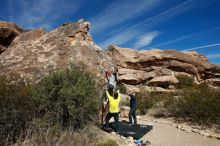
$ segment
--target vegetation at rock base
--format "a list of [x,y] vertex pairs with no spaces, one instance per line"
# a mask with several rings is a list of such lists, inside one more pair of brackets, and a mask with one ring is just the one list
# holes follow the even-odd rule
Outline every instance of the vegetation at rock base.
[[108,140],[102,143],[97,145],[98,146],[119,146],[114,140],[110,139],[109,139]]
[[186,75],[177,75],[176,77],[178,80],[179,81],[176,86],[177,89],[190,88],[194,86],[196,86],[193,78]]
[[69,129],[65,130],[62,130],[57,127],[49,127],[46,132],[42,131],[35,131],[30,138],[29,136],[27,140],[28,141],[19,141],[18,140],[17,145],[32,145],[43,146],[48,145],[55,146],[53,145],[72,146],[97,146],[105,144],[109,144],[106,146],[111,146],[112,142],[114,144],[113,140],[109,142],[108,141],[108,140],[105,141],[106,137],[107,138],[98,127],[92,125],[88,125],[83,128],[77,131],[73,131]]
[[25,130],[28,128],[28,124],[34,116],[33,111],[33,107],[31,101],[31,96],[32,88],[30,85],[26,85],[25,81],[18,75],[14,73],[13,73],[9,75],[4,75],[0,77],[0,114],[1,112],[0,121],[0,145],[5,145],[10,144],[14,142],[19,138],[23,138],[25,134]]
[[43,120],[42,122],[51,125],[61,124],[62,127],[66,128],[70,126],[73,130],[84,127],[82,125],[86,125],[96,120],[98,103],[96,98],[98,94],[94,79],[94,78],[89,72],[84,72],[85,68],[84,66],[80,66],[80,67],[72,65],[70,70],[68,69],[64,71],[60,71],[52,73],[46,77],[37,85],[32,97],[36,106],[38,110],[37,113],[39,113]]
[[[88,130],[89,125],[93,125],[97,122],[98,102],[98,94],[95,79],[92,74],[88,73],[82,63],[78,66],[72,64],[70,69],[56,71],[52,72],[37,84],[31,85],[16,73],[0,76],[0,114],[0,145],[10,145],[16,142],[23,144],[26,138],[38,145],[54,145],[72,141],[77,145],[96,145],[100,146],[117,145],[116,141],[108,140],[100,143],[99,139],[96,133],[94,133],[95,130]],[[142,114],[146,113],[148,109],[158,107],[163,107],[169,114],[169,116],[186,119],[201,124],[220,124],[220,89],[211,88],[207,83],[198,84],[200,85],[195,84],[192,78],[182,75],[177,77],[180,82],[175,86],[178,90],[174,93],[140,92],[137,96],[138,108]],[[121,89],[124,90],[122,85]]]
[[214,89],[211,87],[206,83],[201,83],[203,84],[193,86],[193,87],[189,88],[185,88],[177,92],[177,96],[179,93],[179,97],[173,100],[173,104],[170,105],[169,110],[174,116],[179,117],[186,119],[202,124],[211,124],[215,123],[216,124],[220,124],[220,89]]
[[28,85],[18,74],[12,74],[0,77],[0,114],[1,112],[0,121],[0,145],[9,145],[15,142],[19,139],[21,140],[37,131],[47,132],[50,127],[55,127],[61,130],[70,129],[71,131],[75,131],[81,129],[86,125],[96,123],[97,119],[98,103],[97,98],[97,90],[93,76],[89,73],[85,71],[85,67],[81,65],[79,66],[71,65],[70,69],[53,72],[42,80],[41,82],[35,85]]
[[139,94],[137,96],[138,103],[138,107],[142,114],[146,113],[148,109],[157,107],[161,107],[167,110],[162,112],[168,112],[167,116],[171,116],[194,122],[201,124],[207,124],[205,125],[216,124],[220,124],[220,89],[216,89],[211,87],[206,83],[202,83],[198,85],[194,83],[193,79],[187,76],[180,76],[176,78],[178,78],[180,82],[176,85],[178,89],[175,93],[161,93],[151,92],[151,93],[143,91]]
[[141,92],[137,94],[137,101],[138,109],[139,109],[141,114],[146,114],[148,109],[155,108],[153,107],[165,106],[169,106],[167,105],[171,104],[173,96],[173,93],[161,93],[154,91],[156,92],[152,92],[142,91]]
[[126,92],[126,88],[124,84],[121,84],[117,85],[120,92],[120,93],[125,94]]

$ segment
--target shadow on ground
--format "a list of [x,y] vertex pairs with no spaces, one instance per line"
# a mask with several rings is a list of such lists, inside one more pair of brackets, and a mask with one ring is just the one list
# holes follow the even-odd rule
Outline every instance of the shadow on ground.
[[[140,139],[147,133],[153,129],[153,126],[151,125],[144,125],[138,124],[134,126],[135,125],[129,125],[128,123],[119,121],[119,134],[125,136],[123,137],[128,137],[130,136],[137,140]],[[112,122],[111,124],[110,122],[110,126],[113,130],[114,128],[114,122]]]

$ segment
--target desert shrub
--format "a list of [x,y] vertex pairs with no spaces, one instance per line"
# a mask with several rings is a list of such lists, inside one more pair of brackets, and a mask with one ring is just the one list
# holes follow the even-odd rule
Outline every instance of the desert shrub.
[[148,92],[143,91],[139,93],[138,93],[136,98],[137,102],[137,107],[140,111],[141,114],[146,114],[147,110],[151,108],[152,108],[153,104],[153,99],[150,97]]
[[146,113],[148,109],[153,108],[163,108],[167,111],[164,112],[169,112],[167,115],[202,124],[220,124],[220,89],[213,88],[206,83],[202,83],[198,85],[194,83],[194,80],[187,76],[181,75],[177,77],[179,81],[177,86],[178,90],[174,93],[165,93],[151,92],[147,92],[141,91],[137,96],[138,108],[142,115]]
[[112,140],[113,139],[109,139],[104,142],[97,145],[98,146],[119,146],[116,141]]
[[118,88],[120,92],[120,93],[125,94],[126,92],[126,88],[124,84],[120,84],[119,83]]
[[84,66],[78,66],[72,65],[70,69],[58,71],[52,73],[46,77],[36,86],[36,90],[33,95],[33,99],[38,111],[35,111],[41,119],[41,124],[45,124],[45,126],[58,124],[65,128],[69,127],[74,130],[82,128],[84,125],[92,123],[96,121],[97,115],[97,96],[98,96],[94,78],[90,73],[86,72]]
[[146,114],[147,110],[154,107],[159,106],[168,106],[172,101],[173,94],[171,93],[152,92],[145,91],[141,91],[141,92],[137,94],[137,106],[141,113],[142,114]]
[[193,78],[186,75],[177,75],[176,77],[178,80],[179,81],[176,85],[177,88],[180,89],[185,88],[189,88],[195,85],[194,80]]
[[172,114],[176,117],[182,117],[191,120],[191,121],[203,124],[210,124],[214,123],[219,124],[220,118],[220,90],[211,88],[208,84],[204,83],[203,83],[199,85],[195,85],[190,88],[186,88],[181,90],[181,95],[180,97],[175,99],[172,105],[170,105],[169,109]]
[[12,73],[8,75],[4,75],[0,76],[0,114],[1,112],[0,121],[0,145],[9,145],[16,141],[19,137],[20,138],[24,137],[25,133],[25,131],[29,125],[33,116],[34,116],[32,108],[30,95],[31,95],[32,90],[31,86],[26,83],[25,83],[24,79],[19,76],[18,74]]
[[85,67],[80,64],[79,66],[71,65],[70,69],[53,72],[44,78],[36,85],[28,85],[23,78],[16,74],[7,75],[0,77],[0,114],[1,112],[0,121],[0,145],[9,145],[15,142],[19,139],[24,139],[27,135],[31,136],[34,132],[47,133],[48,129],[56,127],[57,131],[67,129],[73,130],[82,129],[86,125],[95,123],[97,118],[97,90],[93,75],[92,75],[85,70]]

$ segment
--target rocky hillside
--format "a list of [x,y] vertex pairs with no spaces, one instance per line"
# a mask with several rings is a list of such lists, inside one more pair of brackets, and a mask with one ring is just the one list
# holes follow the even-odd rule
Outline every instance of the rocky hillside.
[[119,82],[125,83],[128,90],[130,89],[139,91],[141,87],[148,90],[169,91],[173,89],[175,84],[178,82],[176,75],[181,74],[187,75],[193,77],[197,82],[208,81],[214,82],[216,85],[220,83],[220,79],[218,78],[220,71],[220,67],[209,63],[206,57],[195,52],[179,52],[175,50],[162,50],[156,49],[139,51],[131,49],[114,46],[109,46],[108,51],[101,51],[101,48],[95,44],[89,32],[90,23],[80,20],[75,23],[68,23],[50,32],[46,32],[41,28],[28,31],[25,31],[14,24],[4,22],[0,22],[0,47],[3,53],[0,54],[0,74],[3,74],[11,72],[16,72],[33,81],[39,81],[44,75],[48,74],[51,70],[67,68],[72,63],[83,63],[87,66],[88,70],[95,74],[99,78],[103,77],[103,69],[109,69],[113,67],[118,67]]

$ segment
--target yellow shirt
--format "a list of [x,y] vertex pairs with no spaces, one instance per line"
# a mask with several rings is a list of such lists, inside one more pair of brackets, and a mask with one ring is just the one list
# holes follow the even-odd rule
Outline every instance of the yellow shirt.
[[117,99],[113,99],[115,98],[111,96],[107,90],[106,89],[106,94],[108,98],[109,102],[109,107],[110,113],[118,113],[119,111],[119,104],[121,100],[120,94],[118,92],[118,98]]

